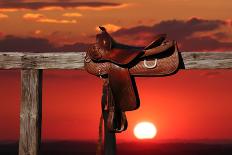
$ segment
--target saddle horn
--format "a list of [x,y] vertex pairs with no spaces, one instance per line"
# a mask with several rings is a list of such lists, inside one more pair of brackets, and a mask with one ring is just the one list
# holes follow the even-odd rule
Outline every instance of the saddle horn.
[[107,32],[105,27],[101,26],[99,26],[99,29],[104,32]]

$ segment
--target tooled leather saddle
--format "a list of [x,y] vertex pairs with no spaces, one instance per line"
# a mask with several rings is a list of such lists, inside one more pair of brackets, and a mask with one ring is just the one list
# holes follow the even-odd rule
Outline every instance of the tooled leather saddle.
[[174,41],[166,41],[166,35],[164,34],[157,35],[152,43],[145,47],[138,47],[126,45],[116,42],[108,33],[104,27],[100,27],[101,33],[96,35],[96,43],[91,46],[88,50],[86,54],[85,61],[85,68],[87,72],[94,75],[105,79],[107,87],[108,94],[107,103],[104,109],[108,113],[107,124],[108,130],[112,132],[121,132],[127,129],[127,121],[125,113],[127,111],[131,111],[136,109],[140,106],[137,90],[134,79],[135,76],[160,76],[169,75],[174,73],[178,70],[179,62],[179,54],[176,42]]

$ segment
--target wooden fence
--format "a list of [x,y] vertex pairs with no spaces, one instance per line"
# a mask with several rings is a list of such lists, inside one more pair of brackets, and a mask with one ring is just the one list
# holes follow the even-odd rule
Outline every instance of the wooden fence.
[[[85,52],[78,52],[56,53],[51,52],[49,53],[36,53],[4,52],[0,52],[0,69],[21,69],[21,95],[20,118],[20,127],[19,150],[19,155],[38,155],[41,141],[41,129],[42,107],[42,75],[44,69],[84,69],[84,60]],[[181,54],[183,58],[184,66],[185,67],[181,69],[232,69],[232,52],[182,52]]]

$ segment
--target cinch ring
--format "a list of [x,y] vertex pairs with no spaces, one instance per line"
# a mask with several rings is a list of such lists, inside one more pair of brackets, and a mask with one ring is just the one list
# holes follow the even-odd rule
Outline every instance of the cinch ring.
[[155,63],[152,65],[151,66],[147,65],[147,61],[148,60],[144,59],[144,66],[149,69],[152,69],[156,67],[157,65],[157,59],[155,59]]

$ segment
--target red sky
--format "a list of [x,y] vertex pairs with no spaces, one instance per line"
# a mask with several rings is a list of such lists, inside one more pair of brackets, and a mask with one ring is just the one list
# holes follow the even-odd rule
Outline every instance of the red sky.
[[[224,0],[207,1],[191,0],[174,0],[158,1],[146,0],[142,1],[132,0],[91,1],[87,3],[75,0],[57,1],[53,0],[47,1],[37,1],[15,0],[10,2],[6,0],[0,0],[0,51],[42,51],[60,50],[69,51],[76,51],[85,49],[85,45],[94,42],[94,37],[97,32],[95,28],[99,25],[105,25],[115,38],[121,41],[131,44],[143,45],[151,41],[154,35],[161,33],[167,33],[170,39],[174,39],[178,41],[181,51],[232,51],[232,24],[231,19],[232,1]],[[172,139],[232,139],[232,108],[231,85],[232,71],[228,70],[182,71],[173,76],[162,78],[136,78],[137,86],[139,90],[141,105],[139,110],[127,113],[129,124],[128,130],[118,136],[119,139],[128,140],[136,140],[133,135],[133,128],[137,122],[148,120],[155,123],[158,129],[157,140]],[[59,71],[44,71],[43,100],[43,139],[97,139],[98,122],[100,116],[101,80],[82,71]],[[6,71],[0,70],[0,140],[18,139],[19,131],[20,76],[20,71]]]
[[[156,124],[158,130],[157,139],[161,140],[170,139],[232,139],[232,126],[231,121],[232,116],[231,93],[231,81],[232,75],[230,70],[216,70],[214,71],[181,71],[177,74],[173,76],[164,78],[136,78],[141,101],[141,106],[139,110],[127,113],[129,124],[129,129],[117,137],[124,140],[135,140],[133,133],[133,128],[139,121],[150,121]],[[101,83],[102,84],[101,80],[88,74],[83,71],[78,71],[73,70],[69,71],[45,71],[44,75],[43,96],[43,139],[96,139],[98,131],[98,123],[100,115]],[[0,133],[1,140],[14,139],[18,137],[19,127],[20,80],[20,75],[19,71],[1,71],[0,82],[1,87],[0,92],[1,103],[0,106],[1,111],[0,116],[1,120]]]

